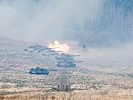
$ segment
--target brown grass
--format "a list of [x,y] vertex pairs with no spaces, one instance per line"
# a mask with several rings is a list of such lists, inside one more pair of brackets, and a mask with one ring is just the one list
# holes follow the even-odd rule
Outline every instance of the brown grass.
[[85,92],[69,92],[71,93],[65,92],[45,92],[39,91],[41,92],[27,92],[12,94],[2,95],[0,96],[0,100],[133,100],[133,96],[123,95],[110,95],[100,94],[102,95],[98,94],[92,94]]

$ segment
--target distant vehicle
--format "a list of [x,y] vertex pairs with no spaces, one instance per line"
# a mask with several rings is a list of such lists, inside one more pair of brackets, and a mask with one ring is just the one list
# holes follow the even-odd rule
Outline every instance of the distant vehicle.
[[51,51],[51,48],[46,47],[48,46],[36,45],[30,45],[32,46],[28,46],[27,50],[25,48],[25,51],[34,51],[38,51],[39,53],[43,51]]
[[48,75],[49,73],[49,71],[47,69],[38,67],[36,68],[31,68],[29,72],[31,74],[44,75]]
[[85,61],[73,60],[61,60],[63,59],[57,61],[69,61],[75,63],[81,63]]
[[69,54],[68,54],[63,53],[54,57],[58,60],[73,60],[74,58]]
[[70,61],[58,61],[57,66],[58,67],[62,67],[69,68],[76,67],[76,64]]

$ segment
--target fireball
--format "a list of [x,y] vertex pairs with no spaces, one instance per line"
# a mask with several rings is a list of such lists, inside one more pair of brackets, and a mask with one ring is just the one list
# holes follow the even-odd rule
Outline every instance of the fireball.
[[49,43],[48,47],[51,48],[52,48],[56,51],[68,52],[70,50],[70,46],[69,48],[68,44],[64,43],[60,43],[57,41],[53,41],[55,42]]

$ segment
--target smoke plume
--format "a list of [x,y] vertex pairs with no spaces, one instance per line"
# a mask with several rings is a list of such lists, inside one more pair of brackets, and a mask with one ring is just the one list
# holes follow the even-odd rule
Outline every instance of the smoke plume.
[[77,40],[80,44],[81,45],[87,45],[88,47],[107,46],[122,43],[122,44],[128,42],[133,39],[133,23],[132,19],[133,15],[133,0],[83,0],[53,0],[55,1],[49,0],[0,0],[0,36],[3,37],[13,38],[19,40],[53,40],[62,39]]

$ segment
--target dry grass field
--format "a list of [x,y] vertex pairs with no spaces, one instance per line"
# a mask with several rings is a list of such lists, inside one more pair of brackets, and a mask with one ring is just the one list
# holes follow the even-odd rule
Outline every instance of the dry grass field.
[[[108,50],[108,49],[105,50],[101,49],[97,50],[93,49],[94,50],[88,49],[90,50],[83,50],[74,44],[71,43],[70,45],[73,49],[69,53],[73,55],[80,54],[78,55],[81,55],[74,58],[78,61],[85,61],[81,63],[77,63],[77,67],[73,69],[67,69],[68,73],[66,76],[67,82],[70,83],[71,88],[75,90],[69,92],[65,92],[53,91],[52,88],[56,86],[57,88],[57,84],[60,82],[58,77],[64,74],[60,74],[61,69],[55,66],[57,61],[54,61],[54,56],[47,54],[47,52],[43,52],[39,53],[35,51],[36,52],[28,52],[23,50],[32,44],[22,43],[17,43],[16,45],[16,41],[11,41],[7,40],[7,41],[1,39],[0,44],[0,96],[0,100],[133,100],[133,71],[132,64],[132,60],[129,56],[130,59],[128,64],[128,62],[121,61],[121,57],[119,60],[119,55],[117,55],[119,51],[120,50],[113,51],[114,54],[112,54],[112,50]],[[46,68],[50,71],[50,75],[32,75],[28,73],[30,69],[35,67],[39,67]],[[126,58],[125,55],[127,54],[121,53],[124,55],[120,55]],[[118,58],[113,58],[116,54]]]
[[123,95],[114,95],[98,94],[92,94],[85,92],[87,91],[83,91],[67,92],[53,92],[37,91],[27,91],[29,92],[24,92],[13,94],[2,95],[0,96],[0,100],[133,100],[133,96]]

